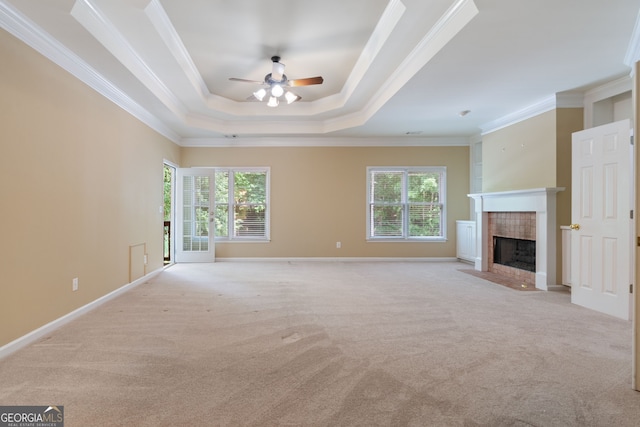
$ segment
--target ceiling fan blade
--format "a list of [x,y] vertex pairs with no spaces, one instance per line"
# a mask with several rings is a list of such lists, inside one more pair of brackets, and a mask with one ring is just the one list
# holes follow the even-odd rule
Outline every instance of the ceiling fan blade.
[[316,77],[289,80],[288,81],[289,86],[294,87],[313,85],[322,84],[323,82],[323,77],[320,76]]
[[246,101],[251,102],[260,102],[260,101],[256,96],[252,94],[252,95],[246,98]]
[[264,81],[260,81],[250,80],[238,78],[229,78],[229,80],[234,81],[252,83],[258,84],[262,84],[266,83]]

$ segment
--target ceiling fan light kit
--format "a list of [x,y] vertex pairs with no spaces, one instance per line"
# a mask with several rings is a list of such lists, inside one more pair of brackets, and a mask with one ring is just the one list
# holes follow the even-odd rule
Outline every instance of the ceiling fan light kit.
[[279,100],[283,95],[288,105],[301,99],[301,97],[285,88],[322,84],[324,79],[320,76],[293,80],[289,80],[284,73],[285,64],[280,63],[280,56],[272,56],[272,72],[266,75],[263,82],[236,78],[230,78],[230,80],[235,81],[254,83],[262,84],[266,86],[254,92],[247,100],[250,101],[263,101],[268,93],[270,93],[267,104],[270,107],[277,107],[279,104]]

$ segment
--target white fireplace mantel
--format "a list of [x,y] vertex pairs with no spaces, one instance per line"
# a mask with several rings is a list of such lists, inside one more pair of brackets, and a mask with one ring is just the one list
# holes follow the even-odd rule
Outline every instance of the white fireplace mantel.
[[477,246],[475,264],[475,269],[479,271],[488,271],[488,212],[536,212],[536,262],[535,283],[536,289],[547,290],[556,284],[556,194],[566,188],[562,187],[552,187],[511,191],[471,194],[467,195],[475,200],[476,233],[476,242]]

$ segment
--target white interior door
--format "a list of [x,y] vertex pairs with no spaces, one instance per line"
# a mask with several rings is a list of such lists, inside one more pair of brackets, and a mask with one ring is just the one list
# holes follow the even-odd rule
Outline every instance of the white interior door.
[[631,311],[630,285],[633,281],[632,262],[633,222],[630,214],[632,203],[632,150],[629,119],[574,133],[572,137],[572,175],[571,288],[571,299],[573,303],[614,316],[629,320]]
[[215,258],[214,229],[213,223],[214,219],[214,169],[196,168],[189,169],[177,169],[176,243],[175,254],[176,262],[213,262]]

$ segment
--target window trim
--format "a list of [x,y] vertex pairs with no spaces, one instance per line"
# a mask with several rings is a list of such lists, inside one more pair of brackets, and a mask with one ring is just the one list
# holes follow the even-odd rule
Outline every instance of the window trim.
[[[270,242],[270,213],[271,209],[270,202],[270,184],[271,168],[267,166],[265,167],[214,167],[214,180],[217,172],[227,172],[229,177],[228,193],[227,197],[228,213],[227,227],[228,225],[227,236],[222,237],[218,236],[214,231],[214,242],[219,243],[259,243]],[[266,207],[265,218],[265,233],[264,237],[248,236],[234,236],[233,228],[234,220],[233,216],[235,203],[234,192],[234,188],[232,176],[234,172],[263,172],[266,174],[265,191],[265,203]],[[214,197],[214,212],[218,204],[217,200],[217,193]]]
[[[446,182],[447,170],[446,166],[369,166],[366,170],[366,184],[367,188],[366,193],[366,238],[367,242],[447,242],[447,202],[446,197],[447,193]],[[441,224],[442,236],[408,236],[408,222],[409,218],[407,210],[407,195],[406,177],[409,172],[439,173],[441,177],[441,181],[439,187],[441,208]],[[372,200],[371,187],[371,178],[372,172],[403,172],[402,206],[405,213],[402,228],[403,236],[372,236],[371,211]]]

